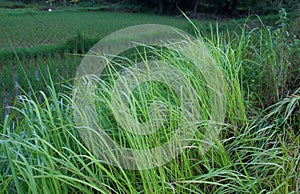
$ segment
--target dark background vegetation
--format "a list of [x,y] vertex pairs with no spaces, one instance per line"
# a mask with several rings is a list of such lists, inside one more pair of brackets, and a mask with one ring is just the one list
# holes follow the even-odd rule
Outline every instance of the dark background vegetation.
[[221,16],[225,17],[240,16],[245,16],[251,14],[266,14],[277,13],[280,8],[285,8],[288,12],[297,9],[299,2],[296,0],[46,0],[6,0],[1,7],[12,8],[20,8],[28,6],[28,4],[38,6],[42,9],[46,9],[48,7],[57,7],[61,6],[65,7],[72,6],[88,6],[104,10],[110,10],[114,9],[135,12],[151,12],[157,14],[180,14],[180,9],[192,17],[208,17]]

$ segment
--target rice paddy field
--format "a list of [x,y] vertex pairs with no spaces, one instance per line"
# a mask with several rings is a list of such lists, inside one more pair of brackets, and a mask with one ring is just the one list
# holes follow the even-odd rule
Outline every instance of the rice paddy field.
[[1,40],[0,47],[9,49],[23,47],[30,48],[42,45],[53,45],[64,42],[71,38],[75,37],[78,33],[91,39],[99,39],[117,30],[133,25],[151,23],[163,24],[181,28],[185,28],[188,24],[186,20],[167,16],[163,17],[144,14],[117,13],[109,12],[77,11],[65,11],[59,10],[55,11],[43,11],[45,12],[30,10],[21,12],[15,11],[7,11],[4,9],[0,10],[1,19],[0,23],[1,27]]
[[[254,16],[237,20],[190,20],[184,17],[158,16],[148,14],[95,11],[80,9],[41,11],[32,8],[20,9],[8,9],[0,8],[0,144],[0,193],[279,193],[300,193],[300,79],[299,16],[295,13],[287,13],[281,9],[277,15],[260,17]],[[87,148],[74,117],[74,100],[72,91],[77,69],[88,50],[98,41],[112,32],[138,24],[162,24],[172,26],[194,35],[205,44],[209,54],[215,62],[215,67],[221,74],[225,85],[221,87],[226,97],[224,120],[218,124],[220,132],[219,137],[214,139],[212,147],[203,155],[201,147],[204,142],[200,129],[208,129],[207,123],[212,122],[213,109],[211,105],[213,97],[205,92],[214,86],[203,79],[201,70],[195,72],[194,65],[205,57],[201,51],[201,45],[196,42],[188,42],[188,53],[170,49],[148,48],[159,60],[165,61],[182,70],[197,92],[193,98],[198,102],[196,115],[201,115],[193,125],[197,125],[199,130],[191,139],[191,143],[176,158],[161,166],[142,170],[130,170],[108,164]],[[104,85],[96,89],[100,107],[97,116],[109,135],[121,145],[142,148],[157,146],[169,140],[170,136],[179,125],[181,105],[179,96],[159,84],[146,83],[134,91],[131,97],[136,100],[130,106],[131,114],[140,122],[147,123],[151,117],[148,109],[150,101],[159,99],[168,105],[166,123],[155,133],[146,138],[138,135],[134,136],[117,123],[123,116],[113,114],[113,105],[105,92],[112,88],[109,84],[118,73],[116,69],[112,68]],[[131,120],[124,120],[126,126],[134,126]],[[115,61],[117,67],[128,68]],[[133,59],[128,59],[129,64],[135,63]],[[148,61],[140,55],[139,60]]]
[[0,43],[1,60],[0,64],[1,72],[2,90],[0,99],[2,105],[7,106],[9,100],[13,99],[19,91],[16,84],[28,92],[29,86],[24,75],[24,69],[28,74],[29,79],[38,83],[33,86],[37,92],[43,86],[40,73],[47,72],[47,67],[51,71],[56,84],[60,78],[69,79],[74,77],[77,67],[80,63],[82,57],[76,55],[86,52],[94,44],[102,38],[115,31],[129,26],[150,23],[164,24],[180,28],[184,28],[188,26],[187,20],[170,17],[162,17],[144,14],[115,13],[109,12],[68,11],[63,11],[59,10],[50,12],[46,11],[43,12],[29,9],[21,10],[14,10],[0,9],[1,18],[0,25],[1,26]]

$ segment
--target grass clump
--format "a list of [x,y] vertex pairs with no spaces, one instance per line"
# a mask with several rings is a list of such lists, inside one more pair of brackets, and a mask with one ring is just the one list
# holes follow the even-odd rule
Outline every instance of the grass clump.
[[[13,113],[7,116],[1,125],[0,142],[0,191],[4,193],[46,193],[50,192],[65,193],[77,192],[86,193],[223,193],[294,193],[299,191],[300,129],[300,99],[299,86],[290,87],[290,70],[300,68],[291,54],[298,49],[286,44],[297,42],[285,36],[287,30],[282,27],[274,29],[268,27],[248,29],[246,25],[242,27],[242,34],[225,34],[212,31],[212,38],[203,38],[211,57],[216,63],[216,68],[221,72],[224,83],[223,89],[226,93],[225,122],[220,124],[220,137],[214,140],[214,145],[204,155],[201,148],[202,142],[200,130],[180,155],[163,166],[142,170],[127,170],[105,163],[84,145],[74,120],[71,94],[58,92],[50,76],[46,82],[47,90],[37,92],[32,95],[21,95]],[[153,50],[159,60],[168,62],[177,68],[181,69],[197,90],[196,100],[199,104],[203,121],[208,121],[213,110],[210,106],[211,96],[206,94],[207,84],[199,72],[193,69],[194,60],[203,57],[198,49],[199,45],[193,42],[188,43],[194,49],[187,52],[191,58],[185,57],[180,50],[162,50],[155,48]],[[165,86],[158,83],[147,83],[136,88],[130,97],[134,103],[129,104],[131,114],[138,120],[145,122],[149,120],[149,102],[154,99],[169,102],[170,107],[180,107],[181,103],[176,95],[167,89],[165,93],[160,92]],[[113,137],[126,146],[149,147],[151,138],[137,137],[123,131],[114,119],[109,96],[104,92],[112,86],[99,83],[99,103],[103,109],[98,112],[99,117]],[[164,132],[177,126],[180,115],[170,114],[176,112],[168,108],[169,125],[162,126],[162,133],[153,135],[153,139],[164,137]],[[118,71],[108,71],[110,76],[118,75]],[[123,65],[117,62],[113,65]]]

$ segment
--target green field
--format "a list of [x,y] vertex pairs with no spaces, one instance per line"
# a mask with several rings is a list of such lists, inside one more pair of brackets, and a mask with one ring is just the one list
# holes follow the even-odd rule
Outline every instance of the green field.
[[[171,193],[298,193],[300,188],[300,63],[299,16],[295,13],[287,13],[283,9],[276,15],[217,21],[211,20],[193,20],[195,26],[184,17],[164,16],[136,13],[109,12],[81,9],[55,10],[51,12],[38,10],[33,8],[19,9],[1,9],[0,14],[0,143],[0,193]],[[78,66],[87,52],[98,40],[115,31],[132,25],[153,23],[173,26],[198,36],[198,41],[187,41],[186,46],[171,49],[156,47],[149,47],[135,52],[126,59],[116,57],[107,68],[105,76],[97,79],[94,97],[99,108],[96,112],[96,117],[107,134],[123,147],[146,149],[169,141],[179,125],[186,129],[195,128],[196,132],[182,153],[164,165],[150,169],[130,170],[108,164],[91,149],[97,140],[97,134],[93,134],[86,145],[83,141],[86,134],[94,133],[88,128],[82,133],[82,128],[77,126],[75,120],[81,117],[89,127],[90,123],[74,105],[79,99],[74,99],[72,90],[74,83],[80,83],[75,77]],[[190,101],[195,104],[186,111],[181,97],[190,93],[187,87],[182,87],[179,94],[161,83],[146,82],[134,88],[128,99],[133,101],[128,104],[133,120],[114,112],[120,107],[112,102],[111,90],[115,79],[124,68],[130,72],[130,67],[138,61],[147,61],[152,56],[163,62],[179,69],[184,75],[181,80],[187,80],[192,89]],[[166,105],[164,122],[155,133],[144,136],[128,132],[126,126],[132,130],[136,128],[136,122],[149,123],[153,117],[153,113],[162,112],[160,107],[155,107],[152,102],[158,100]],[[205,142],[202,130],[211,130],[211,126],[217,126],[220,131],[219,138],[213,138],[212,148],[203,154],[202,146]],[[221,75],[214,75],[212,69],[196,69],[198,62],[205,60]],[[183,112],[196,114],[196,119],[191,124]],[[220,79],[225,82],[220,85],[210,83],[207,78]],[[214,97],[214,92],[218,95],[218,88],[224,96],[226,103]],[[220,112],[215,110],[214,104],[221,106]],[[95,80],[88,78],[86,87]],[[220,115],[221,120],[216,120],[213,114]],[[203,52],[202,40],[208,52]],[[179,124],[186,121],[186,125]]]
[[[130,13],[119,13],[102,11],[72,10],[39,11],[33,8],[21,9],[6,9],[0,8],[0,14],[1,18],[0,23],[0,70],[0,79],[2,82],[2,86],[0,90],[0,102],[3,111],[0,112],[1,118],[3,118],[3,112],[9,110],[8,105],[14,103],[14,99],[22,92],[17,88],[22,88],[25,92],[38,91],[46,87],[44,81],[42,80],[43,76],[47,77],[48,68],[52,75],[55,83],[65,82],[65,80],[73,79],[77,68],[82,58],[80,55],[86,53],[95,43],[111,33],[120,29],[131,26],[141,24],[161,24],[175,27],[194,34],[193,26],[184,17],[158,16],[138,13],[134,14]],[[214,27],[216,21],[210,20],[205,20],[201,21],[195,21],[197,25],[201,25],[207,34],[210,30],[212,24]],[[238,28],[235,21],[220,21],[219,24],[223,31],[228,26],[232,29]],[[28,78],[32,82],[37,82],[31,86],[27,82]],[[57,84],[59,91],[63,90],[62,84]],[[29,74],[27,79],[23,73]]]
[[1,32],[0,37],[0,47],[9,49],[23,47],[29,48],[41,45],[45,45],[62,43],[75,36],[79,33],[91,39],[100,39],[109,34],[115,31],[133,25],[150,23],[169,25],[183,29],[188,26],[188,22],[183,19],[165,16],[166,17],[155,16],[147,14],[137,14],[123,13],[103,12],[81,11],[63,11],[59,10],[50,12],[46,11],[42,12],[27,10],[29,11],[20,12],[13,10],[0,9],[0,17],[1,15],[0,28]]
[[83,11],[68,11],[60,10],[49,12],[44,10],[43,12],[31,9],[18,10],[6,9],[0,9],[0,14],[1,18],[0,23],[0,70],[0,80],[3,80],[0,95],[1,107],[5,107],[21,92],[14,86],[18,85],[27,92],[31,90],[23,71],[27,72],[30,81],[38,83],[32,86],[34,91],[38,91],[46,87],[41,74],[46,74],[48,67],[56,84],[74,77],[76,69],[80,63],[81,57],[76,54],[84,54],[94,44],[102,38],[117,30],[130,26],[149,23],[169,25],[183,29],[187,29],[189,25],[185,19],[181,18],[155,16],[147,14],[136,14],[105,12]]

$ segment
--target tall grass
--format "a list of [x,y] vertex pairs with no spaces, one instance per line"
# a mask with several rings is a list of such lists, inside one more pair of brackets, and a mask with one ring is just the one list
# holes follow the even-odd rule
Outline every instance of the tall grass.
[[[297,115],[294,119],[292,114],[299,115],[299,94],[295,94],[281,103],[275,105],[271,108],[266,117],[252,121],[250,124],[246,124],[237,130],[233,126],[223,127],[221,131],[221,137],[209,152],[203,155],[197,144],[197,140],[177,158],[164,166],[153,169],[137,171],[127,170],[104,164],[92,153],[83,144],[73,121],[71,101],[67,95],[57,94],[52,87],[47,88],[51,94],[48,98],[41,92],[44,99],[43,104],[24,96],[20,98],[21,104],[18,111],[22,114],[21,118],[11,117],[6,117],[1,134],[1,192],[29,192],[38,193],[57,192],[62,193],[77,192],[92,193],[96,192],[105,193],[134,193],[138,192],[147,193],[229,193],[251,193],[270,192],[281,193],[297,191],[299,186],[299,149],[300,143],[298,130],[300,125],[299,116],[297,125]],[[295,129],[289,127],[296,124]]]
[[[297,193],[299,189],[300,136],[299,132],[300,124],[300,92],[298,88],[289,95],[280,93],[280,86],[271,89],[262,85],[260,89],[258,83],[267,82],[271,84],[284,83],[281,79],[282,75],[277,73],[271,74],[265,73],[266,78],[258,73],[268,64],[274,68],[279,68],[286,77],[286,70],[280,68],[283,62],[289,62],[289,58],[266,58],[263,49],[275,54],[278,47],[267,45],[279,36],[270,29],[266,28],[258,28],[248,31],[245,26],[242,34],[233,36],[212,31],[214,38],[204,38],[210,53],[223,77],[227,99],[225,124],[221,125],[220,136],[208,152],[202,155],[201,139],[194,137],[192,143],[176,158],[163,166],[142,170],[127,170],[104,163],[84,145],[76,127],[73,116],[72,100],[70,93],[60,93],[56,91],[52,76],[46,82],[47,90],[33,93],[42,97],[42,101],[30,95],[19,95],[19,103],[13,108],[17,110],[13,114],[6,116],[1,128],[0,167],[0,192],[7,193],[152,193]],[[185,70],[189,77],[193,71],[187,71],[190,63],[183,56],[178,55],[179,51],[167,51],[157,56],[161,59],[170,61],[178,67]],[[142,97],[136,101],[146,104],[145,100],[152,97],[161,90],[160,85],[149,85],[138,88],[135,92]],[[281,94],[272,101],[279,101],[264,109],[257,109],[257,99],[262,99],[267,91]],[[132,114],[139,113],[147,121],[147,110],[139,109],[138,102]],[[107,123],[107,129],[115,130],[119,129],[114,122],[103,120]],[[193,79],[195,86],[203,86],[203,79]],[[147,140],[140,140],[141,146],[149,147]],[[124,135],[124,141],[129,141],[137,140],[130,137]],[[150,95],[142,88],[152,88]],[[203,94],[203,102],[211,100]],[[201,53],[195,52],[193,57],[200,57]],[[264,35],[269,36],[270,39],[265,39]],[[197,48],[198,44],[190,43]],[[287,50],[281,50],[286,54]],[[113,115],[107,115],[107,119]],[[170,123],[176,125],[175,121]]]

